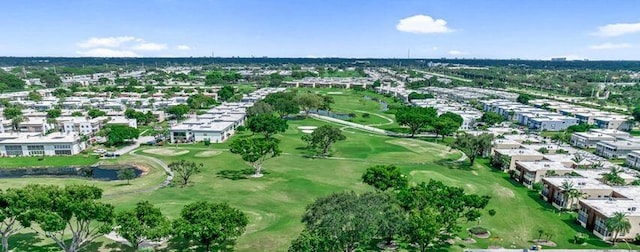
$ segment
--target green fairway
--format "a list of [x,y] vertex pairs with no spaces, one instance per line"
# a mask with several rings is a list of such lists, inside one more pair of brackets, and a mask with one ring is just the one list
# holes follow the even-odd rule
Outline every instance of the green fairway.
[[[345,128],[346,141],[336,143],[332,148],[332,156],[321,159],[307,159],[300,126],[319,126],[326,123],[312,119],[289,120],[289,130],[275,137],[280,138],[283,154],[264,163],[265,176],[261,178],[248,178],[243,170],[250,168],[239,156],[231,153],[227,150],[229,142],[207,146],[201,144],[141,147],[136,154],[155,157],[167,163],[182,159],[205,163],[203,171],[193,177],[193,183],[185,188],[171,187],[154,190],[166,176],[161,168],[153,166],[149,174],[126,185],[122,182],[105,182],[80,179],[47,178],[3,179],[0,188],[22,186],[29,183],[45,183],[61,185],[79,183],[94,184],[105,190],[105,202],[114,204],[118,210],[130,208],[139,200],[148,200],[157,206],[172,219],[176,218],[184,205],[197,200],[220,202],[224,201],[246,213],[250,221],[246,231],[237,241],[235,251],[286,251],[291,240],[295,238],[303,228],[300,219],[305,207],[319,197],[335,192],[350,190],[361,192],[374,189],[360,182],[361,177],[366,168],[378,164],[395,164],[407,175],[414,184],[431,179],[440,180],[447,184],[461,187],[472,193],[491,195],[492,198],[481,219],[480,225],[489,229],[495,239],[476,239],[477,243],[469,245],[457,240],[448,250],[459,251],[465,248],[486,248],[492,245],[509,248],[513,244],[520,249],[532,245],[530,241],[537,238],[537,230],[541,229],[553,235],[551,239],[558,244],[558,248],[611,248],[592,235],[587,245],[571,244],[575,232],[588,232],[576,224],[573,214],[557,214],[549,205],[538,198],[537,194],[511,181],[506,173],[494,171],[487,166],[488,161],[482,158],[471,168],[464,162],[456,162],[462,155],[446,146],[421,140],[387,137]],[[20,243],[15,251],[45,251],[53,245],[49,239]],[[121,247],[102,237],[90,250],[111,251]],[[150,160],[128,154],[112,162],[141,162],[151,164]],[[35,239],[28,232],[11,240],[14,245],[20,240]],[[458,235],[462,238],[470,237],[465,229],[478,224],[474,223],[464,223],[464,228]],[[234,138],[250,136],[250,132],[238,133]],[[494,208],[498,214],[490,217],[486,212]],[[626,248],[626,244],[619,244],[618,248]]]

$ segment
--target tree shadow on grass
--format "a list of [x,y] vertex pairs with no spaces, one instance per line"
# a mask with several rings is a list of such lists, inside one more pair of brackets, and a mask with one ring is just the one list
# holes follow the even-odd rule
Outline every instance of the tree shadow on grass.
[[[104,249],[108,249],[108,251],[119,251],[130,252],[137,251],[130,246],[123,244],[119,242],[111,242],[104,246]],[[86,250],[89,251],[99,251],[99,248],[94,249],[96,250]]]
[[[255,174],[255,169],[251,168],[245,168],[247,169],[237,170],[223,170],[216,173],[218,177],[227,179],[234,180],[248,179],[251,175]],[[268,172],[263,169],[262,174],[266,175],[270,173]]]
[[450,169],[455,169],[469,171],[474,170],[470,163],[465,160],[466,161],[460,162],[455,161],[457,160],[447,159],[443,159],[435,162],[437,164],[444,167],[448,167]]

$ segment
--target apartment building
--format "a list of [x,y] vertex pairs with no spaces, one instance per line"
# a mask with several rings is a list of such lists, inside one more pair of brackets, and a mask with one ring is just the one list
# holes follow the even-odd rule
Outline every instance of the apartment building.
[[78,134],[68,134],[57,132],[45,135],[34,133],[6,133],[0,134],[0,156],[41,156],[45,155],[49,156],[54,155],[75,155],[86,148],[85,142],[80,141]]

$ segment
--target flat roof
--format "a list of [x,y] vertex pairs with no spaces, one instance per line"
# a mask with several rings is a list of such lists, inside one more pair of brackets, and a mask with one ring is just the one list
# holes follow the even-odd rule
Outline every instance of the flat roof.
[[544,155],[535,150],[527,149],[495,149],[495,152],[500,153],[498,154],[510,156],[517,155],[537,156],[542,156]]
[[529,171],[548,170],[564,170],[568,171],[572,170],[571,168],[567,168],[564,164],[560,162],[550,161],[517,161],[516,164],[519,165],[525,169]]
[[6,138],[0,139],[0,144],[7,145],[14,144],[18,145],[23,144],[33,144],[56,143],[71,143],[75,142],[78,138],[76,134],[66,134],[57,132],[46,135],[37,135],[26,133],[14,134]]
[[640,143],[622,140],[617,140],[619,141],[602,141],[596,144],[598,145],[602,145],[619,149],[638,150],[640,150]]
[[605,184],[596,179],[592,178],[584,177],[546,177],[542,179],[555,187],[561,188],[563,183],[567,181],[573,184],[575,189],[581,190],[596,189],[609,189],[614,190],[611,186]]
[[612,216],[617,212],[622,212],[626,214],[626,216],[640,216],[640,202],[636,201],[637,200],[623,199],[608,198],[606,199],[580,199],[583,204],[587,205],[604,215],[608,217]]

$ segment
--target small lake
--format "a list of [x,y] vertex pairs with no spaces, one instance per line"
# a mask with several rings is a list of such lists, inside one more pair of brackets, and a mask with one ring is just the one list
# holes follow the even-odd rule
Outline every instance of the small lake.
[[35,167],[13,168],[6,168],[0,169],[0,178],[14,178],[35,176],[54,177],[81,177],[107,181],[118,180],[118,172],[125,169],[133,169],[136,178],[142,176],[140,175],[144,172],[133,165],[94,165],[92,166],[54,167]]

